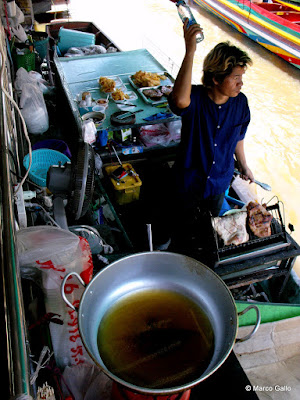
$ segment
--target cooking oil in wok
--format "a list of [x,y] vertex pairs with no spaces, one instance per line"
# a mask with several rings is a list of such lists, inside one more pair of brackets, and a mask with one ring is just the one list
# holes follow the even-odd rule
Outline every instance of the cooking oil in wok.
[[200,377],[207,367],[212,356],[214,345],[214,335],[209,319],[199,306],[182,294],[164,290],[143,290],[127,296],[119,301],[106,313],[101,321],[98,332],[98,346],[101,357],[108,370],[125,381],[141,387],[157,389],[184,385]]

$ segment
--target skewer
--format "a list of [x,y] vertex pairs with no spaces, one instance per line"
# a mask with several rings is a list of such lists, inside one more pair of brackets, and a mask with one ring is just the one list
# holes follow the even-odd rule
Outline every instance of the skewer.
[[113,150],[121,167],[123,167],[122,163],[113,145],[112,146]]

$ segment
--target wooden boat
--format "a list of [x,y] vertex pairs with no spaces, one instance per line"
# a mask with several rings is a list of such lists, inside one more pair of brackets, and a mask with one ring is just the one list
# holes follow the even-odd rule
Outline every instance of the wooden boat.
[[272,3],[268,3],[262,2],[259,4],[246,0],[192,0],[195,3],[224,21],[242,33],[285,60],[296,67],[300,69],[300,7],[294,4],[284,2],[279,0]]
[[[46,381],[56,388],[56,394],[60,394],[60,372],[52,361],[48,363],[41,358],[39,366],[40,372],[34,362],[38,362],[44,348],[44,343],[51,344],[49,333],[49,325],[60,321],[53,315],[45,314],[44,307],[44,296],[37,284],[29,279],[21,278],[21,272],[16,241],[16,234],[19,229],[23,210],[15,206],[18,198],[14,196],[14,186],[19,183],[22,166],[18,164],[17,160],[22,160],[25,151],[24,146],[16,147],[15,132],[20,142],[22,138],[21,128],[9,102],[3,95],[0,100],[1,104],[0,144],[1,156],[0,180],[1,200],[0,226],[1,236],[0,245],[1,249],[0,256],[2,275],[0,292],[1,302],[0,314],[1,320],[0,336],[4,347],[1,358],[4,367],[5,391],[3,397],[8,398],[33,395],[36,399],[37,389]],[[252,273],[253,279],[269,279],[274,275],[283,276],[287,279],[296,257],[300,254],[300,247],[288,236],[291,243],[287,250],[261,255],[261,253],[251,259],[251,263],[246,260],[238,263],[238,268],[233,271],[230,264],[221,263],[217,272],[232,286],[236,280],[235,286],[243,285],[243,275],[247,280]],[[240,373],[236,373],[240,368],[237,360],[232,355],[227,364],[227,372],[223,377],[223,382],[232,386],[240,385],[243,394],[245,386],[249,384]],[[147,167],[152,181],[148,180],[149,190],[154,198],[159,191],[158,178],[162,173],[160,166],[155,170],[153,163],[153,150],[149,154]],[[128,226],[132,227],[136,222],[134,218],[141,224],[141,215],[137,204],[133,203],[130,211],[128,206]],[[201,396],[208,392],[220,397],[220,393],[216,393],[212,391],[225,386],[212,380],[205,386],[200,386]],[[12,74],[7,74],[5,67],[3,78],[7,90],[12,93]],[[0,22],[0,47],[6,52],[5,36]],[[39,372],[39,379],[34,384],[30,375],[34,370]],[[126,248],[128,252],[135,252],[140,249],[136,246],[132,249],[127,243]],[[99,193],[109,200],[109,196],[101,190],[99,184]],[[121,53],[113,56],[117,59],[121,57]],[[196,392],[192,399],[200,398]],[[66,107],[61,110],[65,117]],[[115,257],[123,257],[119,252]],[[163,148],[164,158],[167,150]],[[77,141],[73,134],[72,141]],[[121,232],[122,225],[117,226]],[[6,62],[9,69],[9,58]],[[161,184],[166,184],[163,178]],[[142,158],[146,158],[146,151]],[[146,179],[142,184],[146,186]],[[222,261],[222,256],[220,252],[220,261]],[[33,210],[32,217],[36,214]],[[132,52],[128,55],[132,58]],[[74,320],[78,319],[73,315]]]

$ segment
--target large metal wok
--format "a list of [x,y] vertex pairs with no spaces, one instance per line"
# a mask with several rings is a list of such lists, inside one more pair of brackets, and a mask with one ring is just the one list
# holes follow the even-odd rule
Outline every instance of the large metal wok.
[[[99,272],[87,286],[82,296],[78,310],[78,320],[80,332],[83,343],[94,362],[112,379],[122,385],[136,392],[154,395],[175,393],[189,389],[202,381],[212,374],[219,368],[229,355],[236,340],[238,324],[238,315],[233,297],[224,282],[210,269],[198,261],[183,255],[166,252],[143,252],[126,257],[114,262]],[[97,343],[97,334],[99,325],[105,313],[123,297],[140,290],[147,290],[152,288],[177,292],[189,298],[205,312],[211,323],[214,334],[214,350],[209,364],[203,374],[196,379],[183,385],[158,389],[144,388],[125,381],[114,374],[106,367],[100,355]],[[70,275],[76,275],[83,286],[84,283],[78,274],[72,272],[65,276],[62,285],[62,295],[65,301],[71,308],[75,309],[66,297],[64,290],[65,284]],[[244,313],[250,308],[254,308],[257,313],[257,322],[252,332],[242,339],[237,340],[247,340],[257,329],[260,322],[260,315],[257,307],[252,305],[242,312]]]

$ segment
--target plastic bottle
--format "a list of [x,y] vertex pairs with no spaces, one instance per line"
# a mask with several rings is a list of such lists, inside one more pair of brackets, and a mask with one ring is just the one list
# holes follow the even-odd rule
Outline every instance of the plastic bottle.
[[[191,11],[190,7],[186,4],[184,0],[180,0],[176,2],[178,13],[182,21],[184,22],[187,17],[189,21],[188,23],[188,27],[192,25],[197,23]],[[203,32],[196,35],[196,42],[199,43],[204,39],[204,35]]]

